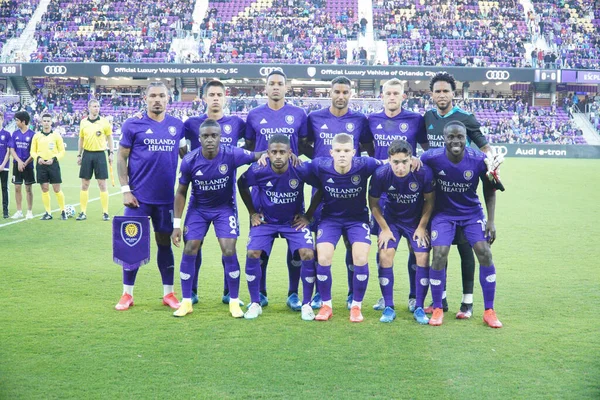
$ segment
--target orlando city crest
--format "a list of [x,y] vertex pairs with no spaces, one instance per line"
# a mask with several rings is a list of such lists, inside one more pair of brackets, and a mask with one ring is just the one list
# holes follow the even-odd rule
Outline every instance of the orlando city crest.
[[322,236],[323,232],[323,231],[322,229],[318,229],[317,234],[317,238],[320,238]]
[[286,115],[285,118],[285,120],[288,125],[292,125],[293,124],[295,120],[293,115]]
[[220,165],[219,166],[219,172],[224,175],[228,172],[228,165],[226,164],[222,164]]
[[466,180],[471,180],[473,176],[473,171],[471,170],[466,170],[463,175]]
[[355,128],[355,127],[354,123],[348,123],[347,122],[346,127],[347,132],[352,132]]
[[227,134],[230,134],[232,132],[232,128],[231,125],[227,124],[226,123],[223,127],[223,131]]
[[169,125],[168,130],[171,135],[171,136],[175,136],[177,132],[176,127],[172,126],[170,126]]
[[402,133],[406,133],[407,132],[409,127],[407,123],[404,122],[399,125],[399,128]]
[[351,182],[355,185],[357,185],[361,182],[361,178],[360,175],[353,175],[351,178]]
[[298,187],[299,183],[298,179],[290,179],[289,184],[292,189],[296,189]]
[[409,187],[410,190],[414,192],[416,192],[418,190],[419,186],[417,182],[410,182]]
[[436,240],[438,236],[438,232],[437,230],[433,230],[431,233],[431,237],[432,241]]
[[134,221],[126,221],[121,223],[120,233],[122,239],[124,243],[131,247],[135,246],[141,239],[142,235],[142,227],[141,223]]

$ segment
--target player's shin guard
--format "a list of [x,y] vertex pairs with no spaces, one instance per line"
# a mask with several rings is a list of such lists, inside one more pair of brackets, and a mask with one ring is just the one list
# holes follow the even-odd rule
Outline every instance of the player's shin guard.
[[351,250],[350,249],[346,249],[345,258],[345,262],[347,270],[348,290],[348,294],[354,293],[353,292],[353,288],[354,268],[352,254]]
[[237,258],[237,254],[230,256],[224,256],[223,258],[225,265],[225,269],[227,282],[229,288],[230,298],[234,299],[239,298],[239,286],[240,268],[239,263]]
[[353,293],[353,301],[358,302],[362,302],[365,294],[368,282],[369,274],[368,264],[363,266],[354,266]]
[[196,256],[183,254],[180,266],[180,273],[182,293],[183,299],[191,299],[192,293],[192,286],[193,280],[195,276],[195,262]]
[[442,295],[443,295],[446,278],[445,272],[445,268],[441,270],[430,269],[429,276],[429,280],[431,287],[431,292],[433,303],[433,308],[442,308]]
[[409,298],[414,298],[416,295],[416,287],[415,283],[417,266],[415,253],[409,251],[409,256],[407,266],[409,281]]
[[42,200],[44,207],[44,208],[47,213],[51,213],[50,192],[42,192]]
[[490,266],[480,266],[480,284],[482,288],[484,301],[484,306],[486,310],[494,308],[494,302],[496,286],[496,274],[495,267],[493,264]]
[[103,213],[108,213],[109,200],[109,196],[107,191],[102,192],[101,190],[100,195],[100,200]]
[[381,291],[386,307],[394,307],[393,293],[394,283],[394,273],[393,268],[381,268],[381,266],[378,270],[378,274]]
[[252,258],[246,257],[246,262],[245,271],[247,282],[249,292],[252,303],[260,303],[260,285],[262,274],[260,263],[260,258]]
[[158,244],[157,258],[157,262],[158,266],[161,276],[163,285],[174,285],[174,257],[172,249],[170,245],[164,246]]
[[415,276],[415,280],[416,286],[415,290],[416,298],[416,307],[424,308],[424,300],[427,295],[429,285],[430,267],[422,267],[418,266]]
[[200,248],[194,260],[194,275],[192,281],[192,292],[197,293],[198,286],[199,274],[202,262],[202,253]]
[[303,290],[303,295],[302,304],[310,304],[315,284],[316,276],[315,259],[311,260],[302,260],[301,270],[301,274]]
[[138,270],[139,269],[129,270],[125,270],[124,268],[123,273],[123,284],[129,286],[134,286]]
[[260,284],[260,291],[266,296],[267,291],[266,280],[266,276],[269,259],[269,255],[265,253],[267,252],[262,252],[261,257],[261,264],[262,276]]
[[89,198],[89,192],[86,190],[81,190],[80,193],[80,206],[81,212],[86,213],[87,213],[87,206]]
[[474,285],[475,265],[475,259],[472,248],[469,243],[465,243],[457,245],[461,260],[462,283],[463,289],[463,294],[473,294]]
[[302,263],[298,253],[292,255],[291,251],[288,248],[287,257],[287,262],[289,283],[288,290],[288,296],[294,293],[298,294],[299,283],[301,275],[301,267]]
[[317,289],[321,295],[322,301],[330,301],[332,297],[331,295],[332,283],[331,266],[322,266],[317,263],[316,271],[317,275]]

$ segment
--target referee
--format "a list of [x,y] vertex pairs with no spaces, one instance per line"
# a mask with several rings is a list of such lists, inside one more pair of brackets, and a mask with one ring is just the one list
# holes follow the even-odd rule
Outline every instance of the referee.
[[79,137],[77,162],[80,167],[80,171],[79,176],[82,181],[80,196],[80,201],[81,211],[76,220],[82,221],[87,219],[86,213],[89,196],[88,190],[92,176],[96,178],[100,192],[100,197],[103,214],[101,218],[105,221],[109,221],[108,208],[109,196],[108,196],[106,179],[108,178],[108,169],[106,159],[105,150],[108,154],[108,162],[112,165],[112,150],[113,146],[112,135],[112,125],[104,118],[99,116],[100,105],[97,100],[93,99],[88,102],[88,107],[89,113],[87,118],[81,121]]
[[49,189],[49,184],[52,184],[61,212],[61,219],[66,221],[67,217],[65,211],[65,198],[61,188],[62,181],[59,161],[65,154],[65,149],[63,140],[60,134],[52,130],[52,116],[48,113],[42,114],[42,131],[35,134],[32,140],[31,151],[31,155],[36,163],[36,174],[42,190],[42,200],[46,211],[41,220],[52,220]]

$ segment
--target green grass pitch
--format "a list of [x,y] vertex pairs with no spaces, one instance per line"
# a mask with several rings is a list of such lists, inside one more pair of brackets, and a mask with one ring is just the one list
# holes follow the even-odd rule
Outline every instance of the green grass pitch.
[[[600,398],[600,323],[593,311],[600,302],[600,249],[599,160],[507,159],[502,172],[508,190],[498,195],[496,223],[499,237],[492,248],[498,275],[496,310],[505,328],[496,331],[482,325],[482,294],[476,282],[474,318],[464,322],[452,318],[460,304],[461,283],[456,249],[451,252],[448,295],[450,308],[442,327],[418,326],[406,310],[407,284],[405,244],[401,245],[396,260],[395,296],[399,318],[391,325],[378,322],[380,314],[370,308],[381,295],[376,277],[375,250],[371,251],[371,277],[364,305],[365,323],[351,324],[344,306],[347,279],[343,265],[343,246],[338,248],[334,263],[334,319],[328,323],[302,322],[299,314],[286,309],[287,282],[284,243],[277,241],[268,271],[269,305],[257,321],[233,320],[221,302],[222,270],[217,242],[212,235],[206,240],[199,292],[200,300],[193,314],[181,319],[172,318],[172,310],[161,305],[162,287],[154,260],[140,270],[135,291],[136,306],[124,313],[113,309],[121,293],[121,268],[112,263],[110,235],[112,224],[101,221],[99,200],[89,203],[87,222],[33,220],[0,227],[1,290],[0,299],[0,399],[72,398],[76,399],[189,398],[224,399],[425,398],[522,399]],[[78,204],[79,183],[74,151],[61,163],[67,204]],[[241,235],[237,253],[243,269],[248,225],[247,213],[240,210]],[[111,196],[110,215],[122,214],[121,195]],[[39,187],[35,187],[34,214],[42,213]],[[248,300],[247,286],[242,276],[241,287],[242,299]],[[89,198],[99,196],[93,181]],[[177,269],[182,250],[175,249]]]

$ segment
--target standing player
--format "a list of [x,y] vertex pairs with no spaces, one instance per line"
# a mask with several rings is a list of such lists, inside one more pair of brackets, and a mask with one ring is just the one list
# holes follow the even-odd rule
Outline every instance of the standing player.
[[113,147],[112,134],[112,126],[107,120],[99,115],[100,108],[100,104],[97,100],[93,99],[88,102],[88,107],[89,113],[87,118],[81,121],[78,145],[78,150],[77,163],[81,166],[79,176],[82,181],[80,196],[81,211],[76,220],[80,221],[88,219],[86,214],[89,195],[88,191],[92,175],[96,178],[100,192],[100,199],[103,212],[102,219],[107,222],[110,219],[108,213],[108,207],[109,197],[107,189],[108,167],[107,167],[105,151],[108,153],[108,163],[112,164],[112,151]]
[[[287,79],[286,75],[280,70],[274,70],[268,75],[265,90],[268,98],[268,102],[251,110],[247,115],[245,137],[247,150],[268,151],[268,141],[273,134],[283,134],[289,137],[291,150],[294,155],[299,156],[299,141],[306,137],[306,123],[307,119],[305,111],[301,108],[284,102],[287,89],[286,83]],[[289,283],[287,305],[292,309],[298,311],[302,305],[298,296],[298,290],[300,277],[301,261],[298,255],[293,255],[288,251],[287,260]],[[268,303],[266,285],[266,274],[268,259],[263,252],[262,266],[261,295],[261,306],[265,307]],[[253,194],[253,201],[257,200],[256,194]]]
[[12,145],[12,138],[10,133],[3,128],[4,116],[1,112],[0,115],[0,181],[2,192],[2,206],[3,216],[5,219],[9,218],[9,213],[8,209],[9,205],[8,182],[10,155],[10,149]]
[[[461,227],[468,242],[473,248],[480,264],[480,282],[483,293],[485,310],[483,321],[492,328],[501,328],[502,324],[497,318],[494,309],[494,302],[496,283],[496,274],[490,246],[495,241],[496,233],[494,222],[495,216],[495,191],[487,176],[486,155],[467,146],[467,128],[461,121],[450,121],[444,128],[444,137],[445,147],[428,151],[421,158],[424,164],[432,168],[436,181],[436,213],[431,222],[431,241],[433,249],[433,260],[429,275],[434,308],[432,317],[429,321],[429,325],[441,325],[443,321],[442,294],[446,279],[445,272],[449,250],[454,238],[457,227]],[[487,214],[487,221],[477,194],[478,180],[483,180],[483,189]]]
[[[476,144],[481,151],[485,153],[491,162],[487,161],[491,171],[495,171],[502,160],[493,156],[493,151],[480,130],[480,125],[475,116],[453,105],[454,93],[456,89],[456,82],[453,76],[444,72],[439,72],[430,81],[430,88],[435,108],[426,112],[424,116],[430,148],[439,148],[444,147],[444,126],[451,121],[460,121],[465,125],[468,141]],[[454,241],[457,246],[461,259],[463,294],[461,306],[455,318],[462,319],[467,319],[472,316],[473,304],[473,293],[475,266],[475,261],[471,247],[466,239],[462,227],[457,227]],[[443,310],[448,311],[445,288],[443,298]],[[429,307],[426,312],[433,311]]]
[[[412,154],[416,155],[417,143],[426,151],[429,147],[424,119],[420,114],[401,108],[404,94],[404,84],[399,80],[395,78],[385,82],[382,89],[382,99],[384,110],[380,112],[369,115],[369,127],[373,138],[375,158],[380,159],[388,159],[388,151],[391,143],[395,140],[404,140],[408,142],[413,150]],[[410,312],[415,312],[416,296],[416,281],[417,263],[414,252],[410,250],[410,241],[406,241],[409,245],[409,254],[407,266],[409,281],[409,289],[408,308]],[[383,311],[385,307],[383,297],[374,305],[374,309]],[[372,234],[379,235],[379,227],[373,218],[371,224]],[[413,161],[413,168],[420,168],[417,157],[410,157]],[[386,192],[382,192],[380,207],[384,208]],[[381,268],[377,268],[379,273],[383,272]]]
[[[275,237],[285,238],[292,253],[298,252],[302,260],[301,273],[303,284],[303,294],[301,318],[305,320],[313,320],[315,316],[310,304],[316,277],[314,261],[313,240],[308,226],[312,214],[311,210],[304,216],[304,182],[307,178],[306,167],[292,167],[290,160],[291,151],[289,139],[286,135],[277,134],[270,137],[268,150],[269,164],[265,166],[255,163],[238,179],[238,189],[251,218],[245,270],[251,299],[251,304],[244,316],[247,319],[254,319],[263,313],[260,303],[260,284],[261,276],[260,259],[262,252],[270,254]],[[256,209],[252,201],[249,189],[251,187],[258,188],[258,200]]]
[[[333,137],[339,133],[347,133],[353,137],[353,147],[358,155],[363,147],[369,154],[373,156],[373,142],[368,127],[368,122],[366,116],[359,112],[355,112],[349,109],[349,102],[352,96],[352,83],[346,76],[339,76],[332,80],[330,92],[331,106],[311,113],[308,117],[308,128],[307,137],[301,141],[302,152],[310,158],[321,157],[329,157],[332,146]],[[352,253],[350,244],[344,236],[344,242],[346,246],[346,261],[348,284],[348,296],[347,303],[350,310],[353,294],[353,270]],[[320,296],[318,292],[313,300],[314,308],[320,308]],[[317,211],[313,228],[316,232],[322,206]]]
[[[415,291],[415,303],[414,317],[419,323],[426,324],[428,320],[423,309],[423,301],[428,288],[429,266],[429,237],[427,229],[433,209],[435,199],[433,175],[430,168],[423,166],[417,171],[411,171],[413,150],[411,145],[406,140],[395,140],[388,146],[389,164],[379,168],[370,180],[369,201],[372,215],[380,228],[378,239],[379,269],[379,280],[385,306],[380,322],[392,322],[396,316],[394,309],[393,294],[394,283],[393,262],[399,240],[404,236],[409,244],[409,249],[416,261],[417,268],[415,272],[417,284]],[[380,199],[386,193],[384,206],[382,208]]]
[[30,154],[32,141],[35,134],[29,127],[30,117],[26,111],[18,111],[14,116],[17,128],[12,135],[12,140],[11,153],[13,160],[13,183],[15,186],[15,199],[17,212],[10,218],[15,219],[23,218],[22,205],[22,185],[24,184],[26,189],[27,211],[25,219],[33,219],[32,207],[33,199],[32,185],[36,183],[35,179],[33,159]]
[[58,204],[61,211],[61,220],[68,220],[65,210],[65,198],[61,188],[62,179],[59,161],[65,154],[65,149],[62,137],[58,132],[52,130],[52,116],[48,113],[42,114],[42,131],[35,134],[32,140],[31,151],[31,157],[36,161],[36,173],[42,192],[42,199],[45,210],[45,214],[39,219],[44,220],[52,220],[49,188],[49,184],[52,184],[53,190],[57,198]]
[[[183,156],[187,150],[183,132],[183,123],[178,119],[165,113],[169,97],[168,89],[163,82],[151,82],[144,93],[148,112],[141,118],[130,118],[122,125],[122,134],[119,144],[117,168],[126,216],[149,216],[152,220],[157,248],[157,262],[163,285],[163,304],[175,309],[180,306],[173,290],[174,274],[174,259],[169,237],[173,229],[173,217],[174,187],[178,162],[178,155]],[[126,310],[133,305],[133,290],[138,269],[130,271],[123,270],[123,294],[115,309],[121,311]]]
[[236,244],[239,231],[236,211],[234,205],[233,190],[237,168],[242,165],[251,163],[259,159],[262,153],[255,153],[235,147],[222,145],[220,138],[221,126],[214,120],[207,118],[200,127],[200,147],[184,157],[180,171],[179,185],[176,193],[172,240],[178,248],[182,237],[181,220],[189,185],[192,184],[192,192],[185,221],[183,235],[185,243],[180,270],[183,299],[179,308],[173,316],[182,317],[192,312],[192,279],[194,275],[196,257],[212,222],[222,253],[227,281],[230,292],[229,311],[234,318],[241,318],[244,314],[241,310],[238,297],[239,287],[240,268],[236,252]]

